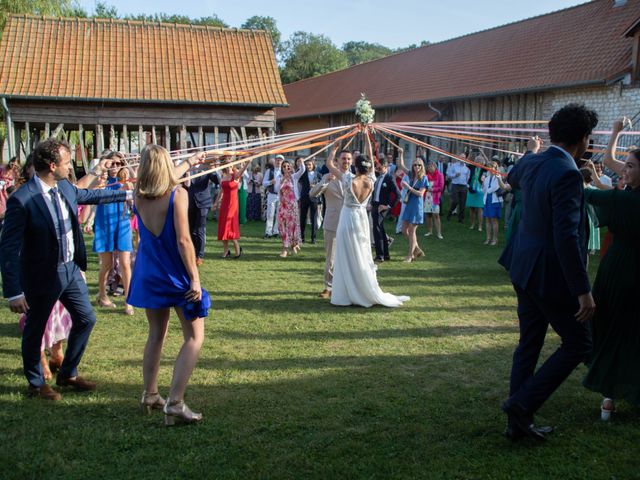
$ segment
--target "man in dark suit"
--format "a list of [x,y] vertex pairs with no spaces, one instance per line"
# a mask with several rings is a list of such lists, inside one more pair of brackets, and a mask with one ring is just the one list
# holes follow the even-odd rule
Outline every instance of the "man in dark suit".
[[302,243],[305,241],[305,235],[307,216],[310,215],[311,227],[311,243],[315,245],[316,241],[318,198],[309,196],[310,190],[322,179],[316,169],[315,163],[313,159],[309,159],[305,162],[305,171],[298,180],[299,188],[300,231]]
[[219,185],[219,179],[215,172],[192,179],[188,188],[189,206],[188,212],[190,233],[196,254],[196,261],[197,265],[202,265],[204,261],[206,236],[206,225],[207,215],[213,204],[210,185]]
[[[62,396],[45,383],[40,364],[40,347],[46,324],[55,302],[60,300],[71,315],[72,324],[64,359],[56,380],[57,386],[70,386],[80,391],[95,390],[96,384],[78,376],[77,369],[96,319],[88,297],[88,288],[80,272],[86,269],[86,251],[77,216],[77,204],[94,204],[126,201],[129,192],[122,190],[92,190],[78,189],[67,180],[71,168],[69,144],[51,138],[39,144],[32,153],[36,175],[8,199],[4,228],[0,240],[0,265],[4,295],[8,299],[11,312],[27,314],[22,340],[23,371],[29,381],[29,395],[51,400],[59,400]],[[98,177],[106,167],[106,163],[101,163],[90,174]]]
[[[557,111],[549,122],[549,131],[552,145],[542,153],[525,155],[510,172],[507,182],[514,188],[520,189],[522,194],[522,219],[498,262],[508,270],[517,295],[520,339],[513,356],[509,398],[501,407],[508,416],[507,435],[513,439],[528,436],[542,441],[549,430],[541,430],[533,425],[533,415],[579,364],[586,360],[591,348],[591,342],[586,323],[596,310],[586,267],[588,241],[582,179],[577,163],[588,147],[590,135],[597,123],[597,115],[583,106],[571,104]],[[549,324],[562,339],[562,344],[536,372],[535,370]]]
[[392,175],[388,173],[388,163],[386,158],[380,157],[378,161],[377,172],[378,176],[374,185],[371,203],[371,211],[374,241],[376,253],[375,261],[380,262],[390,260],[389,251],[389,241],[384,226],[384,221],[388,212],[392,209],[394,205],[401,195],[396,183]]

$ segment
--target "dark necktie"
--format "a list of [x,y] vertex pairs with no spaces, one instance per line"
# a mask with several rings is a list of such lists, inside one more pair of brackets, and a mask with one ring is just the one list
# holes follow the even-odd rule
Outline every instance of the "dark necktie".
[[61,209],[59,199],[58,191],[57,187],[53,187],[50,191],[55,213],[57,218],[58,231],[60,252],[60,261],[64,263],[67,251],[67,239],[65,230],[65,226]]

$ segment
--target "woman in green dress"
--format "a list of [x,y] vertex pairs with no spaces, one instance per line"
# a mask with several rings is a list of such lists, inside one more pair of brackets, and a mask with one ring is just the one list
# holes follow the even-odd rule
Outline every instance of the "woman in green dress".
[[[595,207],[601,225],[607,226],[613,235],[613,243],[601,261],[593,288],[593,295],[596,305],[596,313],[591,323],[594,347],[587,374],[583,382],[586,387],[600,393],[605,397],[601,405],[601,418],[607,421],[614,410],[614,400],[623,399],[635,406],[640,406],[640,317],[637,306],[640,281],[640,196],[640,149],[630,151],[624,163],[613,158],[618,136],[625,122],[616,122],[604,164],[619,174],[626,186],[625,190],[606,190],[586,189],[585,200]],[[599,180],[593,168],[595,185],[600,187]]]
[[[484,194],[482,188],[485,170],[477,166],[470,166],[469,189],[466,201],[466,206],[469,210],[471,223],[470,230],[475,229],[477,224],[478,231],[482,232],[484,200]],[[475,162],[484,166],[485,164],[486,155],[484,158],[482,154],[475,157]]]

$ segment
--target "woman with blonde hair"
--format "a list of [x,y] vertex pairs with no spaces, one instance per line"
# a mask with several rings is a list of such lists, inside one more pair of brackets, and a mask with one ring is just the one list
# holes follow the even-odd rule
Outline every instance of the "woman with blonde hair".
[[[208,314],[210,299],[207,291],[201,288],[194,247],[190,235],[188,220],[188,193],[182,188],[177,188],[179,178],[193,165],[202,161],[205,154],[201,152],[194,155],[178,166],[174,167],[168,152],[160,146],[150,144],[142,151],[135,192],[135,210],[138,220],[140,242],[131,282],[128,303],[140,308],[145,308],[149,326],[149,333],[143,356],[143,372],[144,390],[141,401],[142,410],[148,412],[154,409],[164,409],[165,425],[173,425],[177,419],[186,423],[201,421],[202,414],[193,412],[184,404],[184,394],[188,380],[195,366],[204,338],[204,319]],[[159,394],[157,380],[162,350],[172,306],[181,321],[184,341],[175,363],[169,396],[166,402]]]
[[411,172],[403,178],[403,185],[405,193],[402,200],[405,204],[404,211],[401,216],[401,220],[403,221],[402,232],[407,239],[409,244],[409,250],[404,262],[411,262],[416,258],[424,255],[418,244],[416,233],[417,226],[423,223],[424,219],[424,194],[429,185],[423,160],[418,157],[412,164]]

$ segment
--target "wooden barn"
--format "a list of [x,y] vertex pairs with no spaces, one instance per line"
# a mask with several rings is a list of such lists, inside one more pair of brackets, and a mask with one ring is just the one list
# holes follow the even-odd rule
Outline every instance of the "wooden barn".
[[[501,120],[546,120],[557,109],[570,102],[584,103],[597,111],[600,117],[600,128],[606,129],[622,114],[640,119],[640,0],[595,0],[577,6],[400,53],[324,75],[292,83],[284,87],[290,107],[277,109],[279,128],[284,133],[355,123],[354,105],[364,91],[376,110],[376,121],[403,122]],[[458,148],[450,142],[432,141],[446,149]],[[405,144],[406,151],[414,151],[413,145]]]
[[8,154],[25,156],[36,142],[51,135],[63,136],[78,146],[76,163],[87,163],[87,156],[96,156],[105,148],[136,152],[149,142],[161,144],[171,150],[273,135],[275,128],[274,107],[287,105],[281,83],[270,36],[268,32],[173,24],[114,20],[110,19],[48,18],[17,14],[9,18],[0,43],[0,95],[7,127]]

